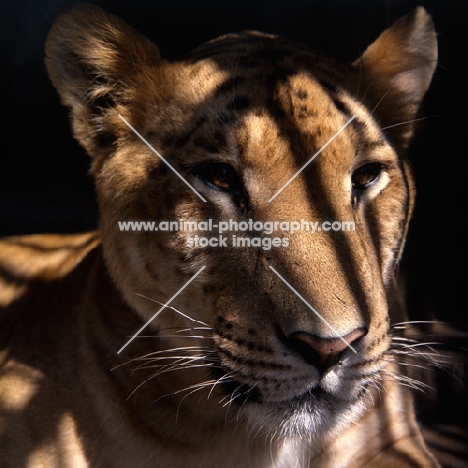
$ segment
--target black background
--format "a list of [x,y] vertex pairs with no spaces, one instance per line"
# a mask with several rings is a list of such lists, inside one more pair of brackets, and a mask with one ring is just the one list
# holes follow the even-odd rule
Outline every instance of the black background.
[[[162,55],[169,59],[181,58],[194,47],[223,33],[246,29],[255,29],[282,35],[312,46],[340,60],[351,61],[358,57],[373,40],[399,17],[419,5],[423,5],[434,18],[439,40],[439,65],[423,108],[424,120],[413,142],[411,157],[418,188],[417,207],[404,257],[403,267],[407,277],[408,301],[411,318],[423,320],[436,318],[452,323],[461,331],[468,331],[468,315],[465,303],[466,265],[465,189],[468,123],[466,118],[468,13],[468,0],[227,0],[207,1],[171,0],[109,1],[91,1],[121,17],[159,45]],[[89,158],[72,138],[67,110],[60,105],[59,99],[48,79],[43,60],[46,35],[58,13],[77,2],[68,0],[0,0],[1,62],[1,119],[2,149],[0,158],[0,236],[33,233],[82,231],[96,228],[98,217],[91,178],[87,175]],[[461,364],[462,378],[466,378],[466,365]]]

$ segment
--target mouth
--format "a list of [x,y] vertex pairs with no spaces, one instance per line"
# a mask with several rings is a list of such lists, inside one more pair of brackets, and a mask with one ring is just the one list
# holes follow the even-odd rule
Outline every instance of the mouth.
[[213,379],[217,381],[219,386],[226,397],[229,397],[229,402],[241,406],[245,405],[248,402],[253,402],[257,403],[261,402],[261,394],[259,390],[253,386],[248,385],[237,380],[232,377],[229,377],[229,373],[225,371],[221,365],[215,367],[211,367],[211,375]]
[[227,399],[229,397],[229,404],[235,404],[242,407],[248,403],[254,403],[268,405],[275,404],[281,406],[285,405],[292,406],[301,405],[306,403],[309,404],[314,401],[318,402],[326,398],[333,399],[334,397],[318,385],[310,388],[305,392],[285,400],[281,399],[275,399],[271,395],[267,401],[260,390],[254,386],[239,381],[229,376],[229,374],[220,366],[215,368],[211,367],[211,375],[213,379],[217,381],[219,386]]
[[335,394],[328,391],[319,384],[312,385],[306,391],[303,386],[300,391],[294,392],[294,387],[289,387],[287,392],[278,391],[264,392],[261,386],[266,384],[263,380],[259,380],[258,386],[254,383],[246,383],[234,378],[232,370],[228,370],[220,363],[215,369],[211,368],[212,377],[217,383],[217,388],[221,395],[220,405],[227,408],[237,408],[235,412],[236,418],[243,417],[248,424],[252,424],[252,428],[268,437],[277,437],[281,439],[285,437],[310,437],[314,434],[327,434],[338,424],[348,424],[355,420],[357,416],[365,411],[368,385],[363,381],[358,391],[344,394]]

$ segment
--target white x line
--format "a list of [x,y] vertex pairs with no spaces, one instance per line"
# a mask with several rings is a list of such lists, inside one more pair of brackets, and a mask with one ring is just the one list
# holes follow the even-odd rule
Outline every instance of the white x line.
[[268,267],[290,288],[308,308],[314,312],[335,334],[339,338],[355,353],[357,352],[339,333],[316,309],[310,305],[298,291],[292,287],[286,279],[275,269],[271,266]]
[[159,314],[179,295],[198,275],[206,268],[203,265],[198,272],[177,291],[158,311],[133,335],[128,342],[117,351],[117,354],[119,354],[140,334]]
[[118,117],[138,136],[157,156],[177,175],[196,195],[204,202],[208,202],[187,180],[167,161],[156,149],[154,149],[151,145],[125,118],[118,114]]
[[275,199],[298,175],[326,148],[352,121],[357,117],[354,115],[317,151],[290,179],[268,200],[269,203]]

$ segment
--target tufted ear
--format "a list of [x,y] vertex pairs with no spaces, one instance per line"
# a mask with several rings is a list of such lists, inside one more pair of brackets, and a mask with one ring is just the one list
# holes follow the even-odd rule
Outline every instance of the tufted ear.
[[379,117],[383,126],[388,128],[388,133],[394,142],[402,148],[406,147],[413,132],[413,125],[411,121],[415,118],[423,98],[430,84],[437,63],[437,43],[433,20],[421,6],[410,13],[402,17],[380,35],[376,41],[369,46],[360,59],[353,63],[361,77],[361,83],[363,90],[373,103],[375,107],[375,112]]
[[124,113],[125,105],[137,98],[138,89],[142,89],[145,77],[161,61],[157,47],[146,38],[119,19],[95,6],[89,5],[78,5],[60,16],[49,33],[46,45],[46,64],[49,75],[61,98],[63,103],[71,108],[74,134],[90,155],[97,158],[101,158],[112,152],[119,136],[119,131],[125,131],[123,122],[118,118],[118,113]]

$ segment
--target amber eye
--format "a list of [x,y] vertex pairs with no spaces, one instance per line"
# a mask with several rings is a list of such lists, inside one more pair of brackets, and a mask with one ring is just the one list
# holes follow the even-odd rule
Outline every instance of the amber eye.
[[192,172],[204,182],[208,186],[214,189],[229,193],[234,201],[242,212],[247,212],[250,206],[248,194],[241,179],[234,168],[234,167],[227,163],[215,162],[211,162],[200,165],[192,169]]
[[384,168],[384,165],[380,163],[367,163],[357,169],[353,172],[351,180],[352,184],[352,188],[356,190],[364,190],[370,187],[374,183],[378,180]]
[[240,179],[235,170],[230,164],[224,163],[210,163],[205,165],[204,165],[196,170],[197,175],[207,184],[217,189],[234,193],[238,191],[242,186]]

